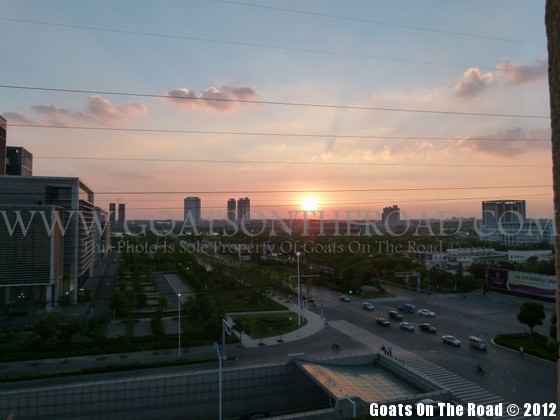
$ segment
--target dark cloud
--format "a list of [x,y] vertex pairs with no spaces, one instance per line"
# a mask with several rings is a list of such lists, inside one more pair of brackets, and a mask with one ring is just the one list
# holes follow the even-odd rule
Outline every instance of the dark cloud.
[[53,105],[35,105],[31,107],[34,113],[44,118],[51,124],[62,125],[66,125],[72,122],[94,122],[101,125],[108,125],[115,122],[125,121],[133,117],[146,114],[148,109],[145,105],[138,103],[130,103],[119,106],[115,106],[108,100],[101,96],[91,96],[88,99],[85,107],[81,110],[72,110],[64,108],[60,108]]
[[[544,150],[550,147],[550,142],[544,141],[537,141],[532,139],[550,138],[550,129],[525,129],[517,127],[509,129],[502,130],[493,134],[484,136],[469,136],[453,143],[451,148],[457,150],[467,151],[475,154],[479,154],[493,157],[512,158],[534,150]],[[504,141],[501,140],[497,141],[494,139],[509,139]],[[528,139],[526,140],[512,140],[514,139]]]
[[502,75],[503,75],[510,84],[520,85],[528,83],[540,81],[546,79],[548,72],[548,67],[546,59],[536,59],[533,64],[524,65],[511,63],[508,59],[506,59],[496,66],[496,70]]
[[[246,87],[223,86],[219,87],[213,86],[202,91],[196,92],[187,88],[180,88],[169,90],[164,94],[172,98],[165,98],[175,105],[187,109],[195,109],[216,112],[231,112],[246,104],[240,102],[236,102],[236,100],[252,100],[257,98],[257,94],[252,88]],[[180,99],[182,98],[193,98],[191,99]]]
[[12,123],[19,124],[35,124],[35,122],[26,117],[24,114],[17,112],[7,112],[2,114],[4,118],[8,121],[8,124]]
[[472,97],[480,93],[489,87],[495,82],[495,78],[493,74],[489,72],[483,74],[479,68],[471,67],[465,71],[461,79],[455,87],[455,90],[458,95],[465,97]]

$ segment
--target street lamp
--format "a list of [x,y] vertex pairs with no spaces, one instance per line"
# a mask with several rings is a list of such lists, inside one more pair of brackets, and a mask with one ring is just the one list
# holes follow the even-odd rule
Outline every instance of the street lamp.
[[214,349],[216,350],[218,358],[219,364],[219,420],[222,420],[222,357],[220,353],[220,347],[218,343],[214,343]]
[[300,251],[296,252],[297,262],[297,276],[298,302],[298,327],[301,327],[301,298],[300,277],[300,265],[299,260],[301,253]]
[[177,293],[178,303],[178,357],[180,360],[181,356],[181,303],[180,296],[181,298],[181,293]]

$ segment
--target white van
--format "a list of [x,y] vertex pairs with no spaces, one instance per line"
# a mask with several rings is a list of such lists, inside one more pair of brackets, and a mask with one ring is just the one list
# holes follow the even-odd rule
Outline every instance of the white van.
[[475,348],[479,350],[486,350],[487,348],[487,342],[485,339],[475,336],[470,336],[469,338],[469,342],[470,346]]

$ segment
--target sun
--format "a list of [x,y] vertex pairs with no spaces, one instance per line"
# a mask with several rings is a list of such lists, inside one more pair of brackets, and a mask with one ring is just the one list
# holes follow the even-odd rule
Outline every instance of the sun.
[[302,206],[304,211],[314,212],[317,210],[318,204],[318,200],[314,197],[307,197],[303,199],[303,203]]

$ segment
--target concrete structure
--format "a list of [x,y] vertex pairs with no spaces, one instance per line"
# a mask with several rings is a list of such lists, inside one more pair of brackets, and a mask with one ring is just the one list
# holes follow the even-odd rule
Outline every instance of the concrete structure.
[[461,266],[464,270],[468,270],[474,263],[488,263],[507,260],[507,252],[496,251],[494,248],[475,247],[477,248],[450,248],[444,251],[423,251],[407,252],[407,256],[417,261],[421,262],[429,269],[447,270],[456,271]]
[[198,197],[186,197],[184,200],[184,220],[188,220],[196,226],[200,225],[201,217],[201,199]]
[[0,114],[0,175],[4,175],[6,170],[6,152],[7,130],[7,121]]
[[494,200],[492,201],[482,201],[482,223],[485,225],[495,225],[499,223],[518,223],[526,218],[526,200]]
[[250,200],[247,196],[243,198],[239,198],[237,202],[237,218],[238,222],[245,221],[247,222],[250,221]]
[[396,205],[392,205],[394,206],[383,208],[382,217],[382,222],[384,226],[395,226],[399,224],[400,224],[400,208]]
[[[368,354],[366,355],[317,361],[297,357],[284,363],[223,370],[223,418],[232,419],[248,418],[258,415],[262,418],[279,418],[329,420],[351,418],[355,407],[357,415],[367,416],[370,402],[413,403],[425,398],[450,401],[451,393],[383,355]],[[215,369],[195,372],[164,374],[113,380],[109,379],[62,385],[0,391],[0,413],[14,411],[19,417],[28,419],[57,418],[88,419],[93,418],[114,419],[129,418],[142,419],[165,418],[218,419],[218,373]]]
[[[10,205],[14,209],[19,206],[23,208],[34,205],[59,207],[63,209],[62,226],[64,235],[63,240],[63,277],[59,285],[60,294],[69,295],[73,303],[77,301],[78,290],[91,275],[96,253],[95,217],[94,194],[79,178],[61,177],[36,177],[14,176],[5,175],[0,178],[0,206]],[[3,247],[0,251],[0,267],[5,268],[9,262],[4,257],[11,246],[11,237],[4,237],[1,242]],[[34,266],[35,262],[34,257],[25,261],[27,265]],[[5,282],[1,287],[10,287]],[[32,236],[25,240],[33,241]],[[42,217],[40,212],[35,217]],[[3,235],[10,234],[6,230]],[[45,283],[50,281],[45,278]],[[18,265],[21,266],[21,259]]]
[[26,149],[22,147],[7,146],[6,151],[6,175],[28,176],[32,176],[33,159],[33,155]]
[[554,234],[555,228],[552,219],[525,219],[521,224],[517,222],[487,225],[481,224],[479,231],[479,239],[483,241],[492,242],[496,242],[511,246],[522,246],[526,245],[544,243],[552,245],[554,242]]
[[227,202],[227,220],[234,222],[236,219],[236,209],[237,211],[236,201],[234,198],[230,198]]
[[[0,205],[0,213],[4,223],[0,223],[0,303],[23,305],[30,307],[42,306],[49,310],[61,296],[64,270],[64,243],[62,226],[54,223],[56,219],[64,220],[63,208],[59,206],[41,205],[29,205]],[[16,228],[18,219],[20,219],[25,230]],[[45,228],[45,224],[53,227],[51,233]]]

